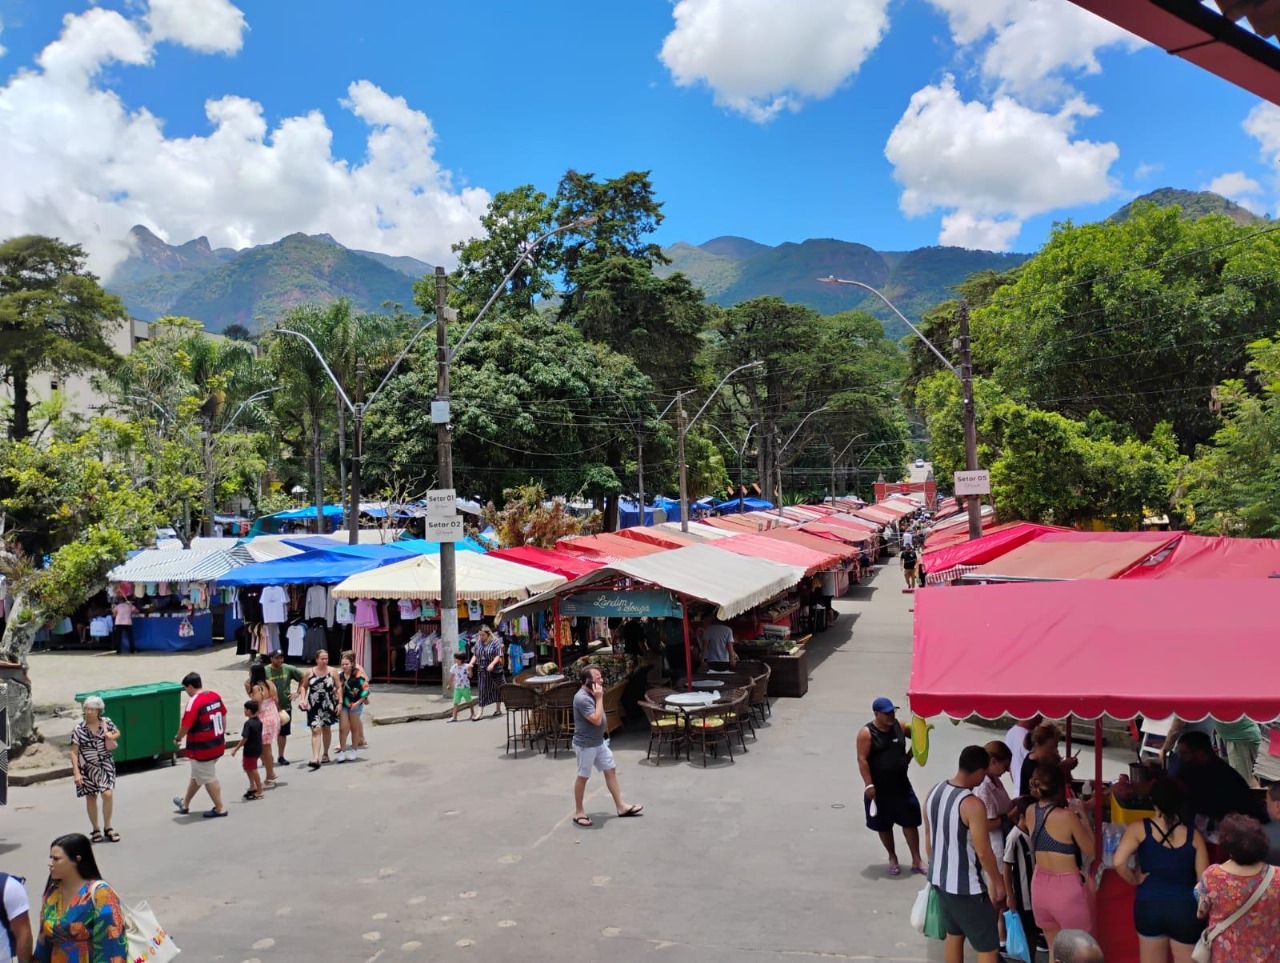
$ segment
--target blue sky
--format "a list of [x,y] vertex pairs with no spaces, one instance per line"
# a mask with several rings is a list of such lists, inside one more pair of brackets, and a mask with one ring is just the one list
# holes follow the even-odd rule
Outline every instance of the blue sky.
[[[329,231],[346,244],[439,260],[451,242],[475,233],[476,218],[492,193],[528,182],[550,192],[567,167],[608,175],[649,168],[666,214],[661,243],[737,234],[767,243],[835,236],[891,251],[939,243],[1034,251],[1057,219],[1099,219],[1136,194],[1164,185],[1197,189],[1215,182],[1261,212],[1275,208],[1276,165],[1280,121],[1255,98],[1163,52],[1140,45],[1062,0],[662,0],[351,4],[334,0],[124,0],[102,3],[0,0],[0,168],[17,174],[0,185],[0,235],[29,230],[75,235],[107,269],[124,254],[117,240],[138,220],[177,243],[199,233],[230,246],[269,242],[290,231]],[[213,101],[221,133],[205,111]]]

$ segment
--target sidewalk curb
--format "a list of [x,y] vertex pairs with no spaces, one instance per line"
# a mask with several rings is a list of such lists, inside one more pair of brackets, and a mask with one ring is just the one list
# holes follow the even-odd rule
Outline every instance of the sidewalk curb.
[[13,772],[8,773],[8,785],[18,787],[26,787],[54,780],[71,777],[74,773],[70,765],[51,769]]
[[[434,721],[447,718],[453,714],[453,708],[451,704],[448,708],[444,709],[373,718],[373,725],[377,727],[425,721]],[[460,705],[459,710],[465,709],[470,707]]]

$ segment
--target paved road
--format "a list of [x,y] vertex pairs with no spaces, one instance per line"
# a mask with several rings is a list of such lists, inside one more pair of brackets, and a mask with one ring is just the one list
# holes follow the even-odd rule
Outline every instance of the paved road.
[[[909,674],[911,601],[893,567],[837,605],[843,618],[812,645],[812,682],[807,698],[779,700],[757,743],[733,764],[645,763],[646,735],[628,732],[613,741],[627,798],[647,806],[643,818],[617,820],[598,776],[589,787],[593,829],[570,825],[572,758],[504,757],[502,720],[452,725],[434,722],[374,729],[367,760],[311,772],[294,767],[264,802],[231,804],[231,818],[210,821],[173,814],[168,799],[184,785],[186,770],[162,768],[126,776],[119,785],[121,844],[101,849],[103,872],[130,900],[147,899],[184,949],[183,960],[338,961],[448,959],[589,961],[651,958],[669,961],[809,958],[919,960],[940,949],[911,933],[906,920],[919,880],[887,878],[877,839],[864,829],[852,741],[877,694],[903,699]],[[47,840],[85,825],[69,781],[13,791],[0,847],[0,867],[42,881]],[[959,747],[991,734],[942,723],[927,771],[914,774],[919,791],[950,774]],[[228,761],[223,768],[230,797],[238,801],[244,776]]]

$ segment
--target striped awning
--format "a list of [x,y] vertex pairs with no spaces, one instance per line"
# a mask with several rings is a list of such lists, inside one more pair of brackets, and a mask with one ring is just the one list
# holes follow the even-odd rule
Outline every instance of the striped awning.
[[145,549],[109,572],[109,582],[212,582],[231,571],[255,560],[243,546],[202,551],[196,548],[178,551],[166,549]]

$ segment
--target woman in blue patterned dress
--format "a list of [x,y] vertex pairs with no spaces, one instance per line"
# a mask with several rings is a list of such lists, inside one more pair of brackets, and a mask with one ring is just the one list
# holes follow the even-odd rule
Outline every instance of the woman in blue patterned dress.
[[49,879],[46,886],[34,956],[35,963],[129,963],[124,916],[118,895],[101,877],[89,839],[82,834],[70,834],[57,838],[51,845],[49,861]]

